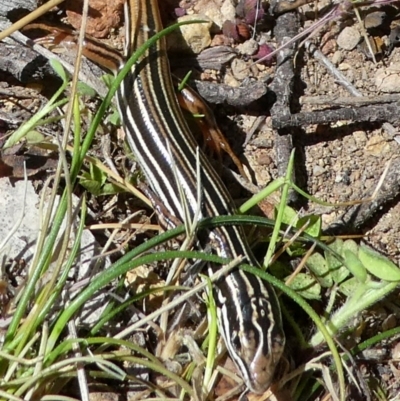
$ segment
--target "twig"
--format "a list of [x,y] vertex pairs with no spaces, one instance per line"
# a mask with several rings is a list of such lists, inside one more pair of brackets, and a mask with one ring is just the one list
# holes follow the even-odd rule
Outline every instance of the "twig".
[[339,121],[348,120],[355,122],[377,122],[382,121],[394,123],[399,121],[400,113],[400,105],[396,103],[391,104],[374,106],[364,106],[356,108],[341,108],[334,110],[326,110],[311,112],[292,114],[294,115],[283,116],[279,119],[272,120],[272,124],[273,128],[278,129],[292,127],[305,126],[313,124],[326,124]]
[[305,43],[305,47],[310,54],[323,65],[325,66],[329,73],[334,76],[338,84],[342,86],[354,96],[361,97],[362,93],[357,90],[345,77],[322,53],[323,52],[319,51],[313,43],[307,40]]
[[302,96],[300,99],[300,104],[317,105],[340,106],[361,106],[375,104],[389,103],[396,102],[400,101],[400,94],[390,94],[388,95],[367,96],[355,97],[341,97],[325,95],[321,96]]
[[206,82],[195,80],[194,85],[196,90],[204,99],[213,104],[228,104],[235,107],[245,107],[259,99],[267,93],[266,85],[262,82],[252,82],[245,86],[233,87],[229,85]]
[[[295,53],[295,45],[283,46],[292,40],[290,39],[295,37],[299,30],[299,18],[296,12],[290,12],[276,17],[276,26],[274,30],[274,34],[277,42],[277,46],[281,49],[277,53],[277,66],[274,79],[269,88],[276,93],[276,100],[271,109],[271,115],[273,120],[275,119],[279,120],[291,115],[290,104],[290,100],[292,96],[292,88],[295,75],[293,65],[293,60]],[[275,141],[276,163],[279,176],[285,176],[288,163],[293,148],[292,139],[292,131],[287,130],[283,125],[277,128]],[[295,196],[292,192],[288,199],[293,201]],[[271,5],[273,10],[277,3],[275,0]],[[296,182],[295,175],[291,179]]]

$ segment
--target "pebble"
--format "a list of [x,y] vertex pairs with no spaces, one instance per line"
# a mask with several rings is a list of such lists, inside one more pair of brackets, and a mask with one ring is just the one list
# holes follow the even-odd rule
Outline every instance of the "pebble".
[[352,50],[356,47],[359,42],[361,38],[361,36],[358,30],[354,27],[345,27],[340,33],[338,36],[337,41],[339,47],[345,50]]
[[400,342],[396,342],[398,343],[393,347],[391,354],[392,354],[392,358],[397,360],[400,359]]
[[236,80],[234,76],[230,73],[226,73],[224,77],[224,84],[234,87],[238,87],[240,86],[240,82]]
[[375,75],[375,84],[380,91],[387,93],[393,93],[400,92],[400,63],[396,63],[390,66],[382,68],[377,71]]
[[234,59],[231,64],[232,73],[235,78],[240,81],[243,80],[249,76],[249,71],[247,63],[245,61],[238,59]]
[[212,1],[206,0],[199,0],[193,8],[195,15],[199,16],[199,14],[207,16],[216,26],[220,31],[224,22],[228,19],[230,20],[232,18],[226,18],[222,13],[222,9],[221,5],[219,5]]
[[257,158],[258,164],[262,166],[269,166],[271,163],[272,165],[272,160],[270,156],[264,152],[260,152]]
[[340,50],[336,50],[338,51],[335,51],[332,57],[331,61],[334,65],[338,65],[342,62],[344,57],[342,52]]
[[211,41],[210,31],[212,23],[207,17],[200,15],[189,15],[178,18],[178,22],[188,21],[195,20],[205,20],[209,22],[205,23],[196,23],[180,26],[179,29],[185,43],[191,49],[194,54],[198,54],[210,45]]
[[335,39],[329,39],[328,41],[324,43],[324,44],[321,48],[321,52],[325,55],[327,55],[333,53],[337,50],[337,43]]
[[253,39],[249,39],[242,44],[237,45],[237,49],[241,54],[250,56],[256,53],[258,49],[258,45],[257,41]]
[[376,28],[382,25],[387,16],[385,12],[381,11],[374,11],[365,16],[364,21],[364,26],[367,30],[368,29]]
[[236,12],[235,7],[232,2],[231,0],[225,0],[222,5],[221,8],[221,13],[223,17],[226,20],[234,20],[236,15]]
[[346,63],[341,63],[340,65],[339,63],[338,69],[342,71],[346,71],[351,69],[352,68],[350,64]]
[[320,176],[326,172],[325,168],[324,168],[320,166],[317,165],[313,167],[313,175],[316,177]]
[[397,325],[397,321],[396,317],[392,312],[382,323],[382,330],[385,331],[395,328]]
[[363,147],[366,144],[367,140],[367,136],[365,131],[360,131],[362,130],[353,132],[353,136],[356,143],[359,148]]
[[381,135],[373,135],[368,141],[366,145],[366,151],[370,154],[374,156],[381,156],[381,155],[389,152],[390,150],[390,146],[388,142],[384,140]]

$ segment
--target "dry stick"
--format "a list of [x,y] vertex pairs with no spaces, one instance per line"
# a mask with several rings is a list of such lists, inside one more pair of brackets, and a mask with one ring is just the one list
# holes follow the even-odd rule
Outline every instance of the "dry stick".
[[267,93],[267,89],[265,83],[261,82],[251,82],[246,85],[235,87],[228,85],[210,82],[194,80],[194,86],[197,91],[204,99],[213,104],[222,104],[224,103],[236,107],[245,107],[259,99]]
[[389,95],[363,96],[361,97],[342,97],[325,95],[319,96],[302,96],[300,99],[300,104],[317,105],[340,106],[364,106],[374,104],[391,103],[400,101],[400,94],[391,94]]
[[[276,93],[276,101],[272,107],[270,112],[273,120],[277,120],[291,115],[290,106],[290,100],[292,96],[292,88],[295,74],[293,65],[294,65],[295,48],[294,44],[277,51],[277,66],[274,79],[269,88]],[[293,130],[289,130],[283,127],[276,131],[275,143],[276,161],[279,176],[285,176],[288,163],[293,148],[292,137]],[[296,12],[289,12],[276,17],[276,25],[274,30],[274,34],[279,48],[296,36],[300,27],[299,18]],[[289,196],[289,200],[293,202],[295,195],[293,191]],[[274,0],[271,4],[272,11],[278,2]],[[294,173],[291,180],[296,181]]]
[[[328,71],[334,76],[338,84],[341,85],[351,93],[355,97],[344,98],[340,98],[327,104],[331,105],[329,106],[340,104],[360,106],[378,103],[382,103],[399,102],[400,96],[396,95],[387,95],[377,96],[370,98],[363,97],[361,92],[358,91],[346,78],[310,41],[306,41],[305,44],[306,48],[314,57],[318,61],[325,66]],[[361,120],[356,121],[374,121],[382,119],[393,122],[399,121],[390,113],[387,113],[381,108],[365,109],[360,111]],[[393,136],[394,127],[388,123],[381,127],[390,135]],[[330,121],[330,123],[342,119],[342,112],[347,115],[351,115],[344,109],[343,111],[339,111],[336,115],[337,120]],[[373,115],[370,119],[365,120],[364,115],[372,111]],[[335,113],[332,113],[329,118],[335,118]],[[310,115],[311,116],[304,116],[305,119],[314,117]]]
[[314,44],[309,41],[305,41],[305,47],[309,53],[325,67],[331,75],[333,75],[339,85],[341,85],[349,92],[354,96],[358,97],[362,97],[362,93],[357,90],[345,77],[322,53],[322,52],[318,50]]
[[[272,124],[274,128],[278,129],[289,126],[300,126],[314,124],[324,124],[341,120],[366,121],[386,121],[395,122],[399,120],[391,113],[398,112],[399,107],[395,105],[389,105],[387,106],[374,106],[360,107],[356,109],[345,108],[341,109],[319,111],[307,113],[300,113],[289,116],[283,116],[280,120],[272,118]],[[366,101],[362,95],[334,66],[311,42],[306,41],[305,44],[308,51],[319,61],[320,61],[335,78],[337,83],[341,85],[357,98],[349,98],[348,103],[357,105],[375,103],[377,101]],[[384,96],[382,100],[387,101],[396,98]],[[344,103],[344,98],[341,98],[336,104]]]
[[246,136],[245,140],[243,144],[243,147],[245,147],[250,141],[255,132],[258,131],[261,126],[264,122],[265,120],[265,116],[258,116],[254,122],[252,126]]
[[[335,78],[338,84],[342,85],[347,90],[354,96],[358,97],[362,97],[362,95],[344,76],[340,71],[336,69],[334,65],[307,39],[305,42],[305,47],[309,53],[325,67]],[[281,116],[276,116],[272,115],[272,127],[278,130],[288,126],[288,125],[292,127],[296,126],[309,125],[309,121],[313,121],[312,118],[322,118],[324,123],[326,122],[323,116],[317,116],[313,115],[310,117],[305,114],[307,113],[291,114],[288,113]],[[336,118],[334,117],[326,117],[330,122],[329,118]],[[310,123],[314,125],[314,122]]]
[[393,104],[366,106],[355,108],[341,108],[333,110],[330,109],[312,112],[299,113],[281,117],[278,121],[277,119],[272,121],[273,128],[278,129],[285,127],[292,127],[305,126],[315,124],[326,124],[339,121],[351,120],[357,122],[380,122],[384,121],[394,123],[399,122],[400,104],[394,103]]

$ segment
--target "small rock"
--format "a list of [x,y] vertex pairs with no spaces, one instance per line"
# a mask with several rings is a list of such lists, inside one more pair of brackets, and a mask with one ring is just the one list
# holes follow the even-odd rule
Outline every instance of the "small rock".
[[388,142],[380,135],[373,135],[368,141],[366,145],[366,151],[370,154],[374,156],[381,156],[381,155],[389,152],[390,150],[390,146]]
[[240,85],[240,84],[231,73],[226,73],[224,77],[224,83],[227,85],[234,87],[239,87]]
[[251,141],[251,144],[258,148],[264,148],[271,149],[273,146],[273,141],[270,139],[265,138],[261,137],[258,137]]
[[257,158],[258,164],[264,166],[269,166],[271,163],[272,165],[272,160],[270,156],[264,152],[260,152],[260,153]]
[[258,49],[258,45],[257,41],[253,39],[249,39],[242,44],[237,45],[237,49],[241,54],[250,56],[256,53]]
[[382,68],[377,71],[375,77],[375,84],[379,90],[383,92],[390,93],[400,92],[400,63],[396,63],[390,66]]
[[346,63],[341,63],[340,65],[339,63],[338,69],[341,71],[346,71],[351,69],[352,68],[350,64]]
[[357,145],[359,148],[364,147],[367,141],[367,136],[365,131],[354,131],[353,134],[354,139],[357,144]]
[[367,29],[377,28],[377,27],[381,26],[386,18],[386,13],[381,11],[374,11],[365,16],[364,21],[364,27]]
[[233,76],[238,80],[243,80],[249,76],[249,72],[247,64],[245,61],[238,59],[234,59],[231,64],[232,72]]
[[359,89],[361,89],[365,87],[365,81],[361,79],[358,80],[354,82],[354,86]]
[[372,59],[381,55],[382,55],[386,46],[382,38],[378,36],[372,37],[374,36],[370,36],[366,42],[364,38],[361,42],[358,47],[361,53],[363,53],[367,59]]
[[345,148],[347,152],[352,153],[359,149],[358,148],[358,147],[354,138],[355,137],[349,136],[348,136],[343,139],[343,143]]
[[355,70],[352,69],[350,70],[346,73],[346,78],[350,83],[354,83],[355,75]]
[[343,176],[341,174],[337,174],[335,177],[335,183],[339,183],[343,180]]
[[352,50],[356,47],[359,42],[361,38],[361,36],[358,30],[354,27],[345,27],[340,33],[338,36],[337,41],[339,47],[345,50]]
[[400,43],[400,27],[398,26],[394,26],[391,30],[389,37],[389,51],[396,45],[399,43]]
[[343,60],[343,53],[339,50],[337,50],[333,55],[331,61],[334,65],[339,65]]
[[320,166],[317,165],[313,167],[313,175],[316,177],[320,176],[326,172],[325,168],[324,168]]
[[[221,31],[224,21],[234,19],[234,13],[233,16],[229,8],[229,4],[224,4],[221,6],[220,2],[218,2],[207,0],[199,0],[193,8],[195,14],[201,14],[207,16],[216,26]],[[226,13],[225,15],[222,13]],[[230,17],[227,16],[230,15]]]
[[393,359],[399,359],[400,357],[400,342],[396,342],[398,343],[393,347],[391,354]]
[[382,330],[385,331],[395,328],[397,325],[397,321],[396,317],[392,312],[382,323]]
[[327,55],[334,52],[337,48],[337,44],[336,40],[332,39],[330,39],[324,43],[321,49],[321,52],[325,55]]
[[235,7],[232,2],[231,0],[225,0],[222,5],[221,8],[221,13],[224,19],[225,18],[227,20],[234,20],[236,14]]
[[[212,23],[207,17],[200,15],[188,15],[182,17],[178,19],[178,22],[188,21],[195,20],[202,20],[209,21],[204,23],[196,23],[180,26],[179,30],[185,43],[186,47],[189,47],[193,53],[198,54],[203,50],[210,45],[211,41],[210,30]],[[172,43],[175,51],[175,45],[180,43]]]

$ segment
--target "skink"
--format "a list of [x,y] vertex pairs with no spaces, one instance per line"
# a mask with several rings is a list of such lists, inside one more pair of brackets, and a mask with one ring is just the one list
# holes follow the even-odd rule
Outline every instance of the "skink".
[[[149,184],[169,214],[183,222],[187,219],[224,215],[234,215],[236,211],[233,201],[225,186],[203,153],[198,151],[198,146],[184,119],[175,95],[166,52],[166,45],[164,37],[148,50],[126,76],[117,92],[118,107],[126,134],[127,141],[147,178]],[[255,393],[262,393],[270,386],[276,366],[281,356],[285,342],[279,305],[273,288],[258,277],[236,268],[215,285],[215,297],[217,305],[219,328],[231,357],[241,373],[248,388]],[[127,0],[125,4],[125,16],[126,34],[125,57],[129,57],[134,51],[162,28],[157,0]],[[225,226],[215,228],[206,233],[200,233],[202,245],[210,244],[219,256],[232,259],[243,255],[248,263],[257,266],[257,262],[251,251],[242,228],[238,226]],[[125,59],[118,52],[103,46],[98,42],[87,38],[84,53],[86,57],[116,73],[125,64]],[[197,194],[198,180],[200,180],[202,195],[200,203]],[[181,200],[180,193],[185,195],[189,217]],[[200,178],[195,170],[200,162]]]

